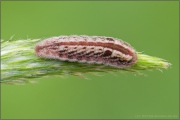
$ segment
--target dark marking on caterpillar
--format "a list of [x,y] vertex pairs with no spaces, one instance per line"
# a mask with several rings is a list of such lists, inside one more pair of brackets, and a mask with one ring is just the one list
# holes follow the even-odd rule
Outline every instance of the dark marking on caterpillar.
[[78,36],[72,35],[74,36],[66,36],[52,37],[44,40],[39,43],[35,46],[35,52],[39,57],[57,59],[64,61],[64,60],[72,62],[84,62],[89,63],[102,64],[116,67],[120,68],[124,68],[129,67],[133,65],[137,62],[138,57],[136,52],[131,46],[131,45],[119,39],[110,37],[98,36]]

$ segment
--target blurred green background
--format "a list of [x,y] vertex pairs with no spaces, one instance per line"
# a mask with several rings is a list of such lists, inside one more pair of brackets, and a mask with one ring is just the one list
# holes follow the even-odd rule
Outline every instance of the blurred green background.
[[173,64],[171,68],[162,72],[158,71],[142,71],[148,76],[135,76],[129,73],[113,75],[109,73],[100,74],[101,77],[88,74],[86,75],[91,80],[86,80],[78,77],[70,76],[64,78],[56,77],[38,79],[38,84],[13,85],[1,84],[1,114],[3,119],[39,119],[82,118],[90,119],[95,118],[119,119],[123,118],[140,119],[157,119],[161,118],[165,119],[178,118],[179,114],[178,108],[179,104],[179,54],[179,1],[167,2],[142,2],[122,1],[86,2],[78,1],[74,2],[70,1],[64,2],[51,1],[41,2],[13,2],[11,1],[7,2],[3,1],[1,4],[1,31],[1,39],[8,40],[11,36],[15,34],[14,39],[39,38],[44,38],[62,35],[99,35],[116,37],[128,42],[137,50],[146,54],[166,59]]

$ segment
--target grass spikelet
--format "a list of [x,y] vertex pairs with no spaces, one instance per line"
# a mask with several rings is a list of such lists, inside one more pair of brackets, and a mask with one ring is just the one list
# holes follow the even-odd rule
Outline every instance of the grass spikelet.
[[137,74],[142,74],[141,71],[144,70],[161,70],[162,68],[167,69],[172,65],[165,60],[160,58],[147,55],[138,52],[138,60],[136,64],[129,68],[120,69],[118,68],[108,66],[93,64],[82,63],[53,60],[45,59],[38,57],[37,56],[34,51],[34,46],[42,39],[27,39],[25,40],[8,40],[10,41],[1,40],[1,79],[0,83],[17,84],[30,83],[34,83],[34,82],[33,78],[48,77],[57,75],[61,76],[68,75],[73,75],[81,77],[85,79],[88,79],[83,75],[86,73],[90,73],[111,72],[116,72],[123,71],[132,73]]

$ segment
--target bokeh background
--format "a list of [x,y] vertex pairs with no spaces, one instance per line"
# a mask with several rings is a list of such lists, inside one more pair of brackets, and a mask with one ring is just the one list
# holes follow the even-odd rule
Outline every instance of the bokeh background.
[[179,118],[179,113],[178,109],[179,103],[179,53],[179,11],[178,1],[152,2],[141,1],[137,2],[127,1],[106,1],[102,2],[88,1],[77,1],[57,2],[59,1],[25,2],[22,1],[16,2],[11,1],[7,2],[3,1],[1,4],[1,39],[7,40],[14,35],[13,39],[42,38],[63,35],[99,35],[116,37],[128,42],[137,50],[146,54],[166,59],[172,64],[171,68],[162,72],[158,71],[143,71],[147,76],[134,75],[129,73],[113,75],[109,73],[101,73],[102,77],[88,74],[85,75],[91,79],[89,80],[72,76],[68,76],[64,78],[58,77],[54,77],[39,79],[37,84],[13,85],[1,84],[1,114],[3,119],[63,119],[67,118],[76,119],[81,118],[90,119],[94,118],[99,119],[123,119],[127,118],[136,119],[160,119],[158,118],[166,119]]

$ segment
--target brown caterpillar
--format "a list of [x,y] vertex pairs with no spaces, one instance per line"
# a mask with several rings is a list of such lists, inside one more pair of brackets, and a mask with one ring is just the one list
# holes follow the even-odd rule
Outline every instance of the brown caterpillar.
[[45,58],[49,58],[62,60],[66,60],[72,62],[76,62],[74,61],[81,62],[91,63],[102,64],[112,66],[120,68],[124,68],[129,67],[135,64],[138,58],[135,50],[127,43],[119,39],[110,37],[98,36],[87,36],[83,35],[79,36],[74,35],[72,36],[66,36],[52,37],[44,40],[39,43],[35,46],[35,53],[39,56]]

